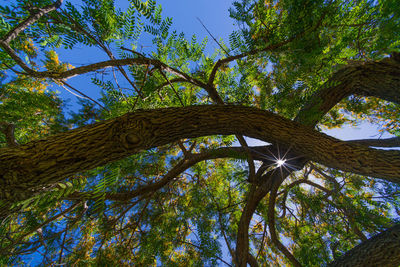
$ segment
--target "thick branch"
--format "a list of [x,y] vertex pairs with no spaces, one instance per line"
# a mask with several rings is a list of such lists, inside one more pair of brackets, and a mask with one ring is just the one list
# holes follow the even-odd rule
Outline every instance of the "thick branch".
[[181,108],[170,108],[140,111],[127,114],[117,118],[76,129],[14,148],[0,148],[0,163],[1,199],[19,199],[18,194],[23,195],[30,188],[63,180],[66,177],[139,152],[144,149],[160,146],[183,139],[218,134],[241,134],[268,142],[278,143],[291,148],[304,157],[329,167],[369,176],[383,178],[389,181],[399,183],[400,171],[400,152],[392,150],[379,150],[346,143],[272,113],[254,108],[238,106],[193,106]]
[[376,235],[361,243],[328,265],[329,267],[340,266],[365,267],[374,266],[397,267],[400,263],[400,225],[396,225]]
[[4,122],[0,122],[0,132],[1,130],[4,134],[6,138],[7,145],[10,147],[14,147],[18,145],[18,143],[16,142],[14,134],[15,126],[14,124]]
[[[238,266],[246,266],[247,255],[249,248],[249,244],[248,231],[250,222],[255,211],[259,203],[266,195],[272,188],[275,183],[280,184],[286,179],[291,172],[287,168],[276,169],[269,171],[265,174],[261,176],[261,183],[259,187],[254,184],[252,185],[247,197],[246,206],[244,207],[238,228],[237,240],[236,257],[236,261],[238,262]],[[299,158],[301,159],[296,159],[296,166],[304,166],[307,160]]]
[[344,98],[350,95],[355,94],[365,96],[371,96],[399,104],[400,102],[400,61],[395,56],[376,62],[353,62],[333,74],[333,75],[326,84],[327,85],[315,93],[302,109],[295,120],[308,125],[314,125],[333,107]]
[[378,147],[400,147],[400,137],[391,137],[393,138],[381,139],[368,139],[352,140],[347,141],[350,143],[363,145],[367,146]]

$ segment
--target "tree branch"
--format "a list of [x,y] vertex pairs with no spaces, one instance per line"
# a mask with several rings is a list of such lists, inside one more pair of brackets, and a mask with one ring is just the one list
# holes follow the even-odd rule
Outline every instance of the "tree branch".
[[178,93],[175,89],[173,85],[170,81],[166,75],[163,71],[162,69],[159,69],[160,74],[162,75],[165,80],[169,83],[169,85],[174,92],[179,101],[181,105],[181,106],[185,106],[181,98]]
[[35,232],[39,229],[53,221],[63,216],[67,213],[73,210],[81,204],[83,203],[81,202],[77,202],[68,208],[56,215],[50,218],[49,218],[42,223],[38,225],[33,229],[25,233],[20,236],[14,241],[11,244],[4,248],[2,248],[2,253],[0,254],[7,254],[7,251],[18,244],[27,236]]
[[19,199],[40,185],[57,182],[70,175],[137,153],[141,150],[176,142],[181,139],[220,134],[224,135],[235,134],[242,134],[268,142],[278,143],[291,148],[304,157],[329,167],[364,175],[382,178],[395,183],[400,183],[400,152],[393,150],[379,150],[358,145],[349,144],[272,113],[254,108],[238,106],[194,106],[179,108],[169,108],[137,111],[113,119],[79,128],[14,148],[0,148],[0,179],[2,191],[1,199]]
[[18,34],[24,30],[30,25],[34,23],[39,20],[42,16],[50,12],[55,10],[61,6],[63,0],[57,0],[55,3],[41,8],[36,9],[34,13],[32,13],[29,17],[19,24],[13,29],[6,34],[1,40],[2,45],[9,45],[10,42],[16,38]]
[[16,142],[14,134],[15,126],[14,124],[5,122],[0,122],[0,132],[1,130],[4,134],[6,138],[7,145],[10,147],[14,147],[18,146],[18,143]]
[[[302,32],[276,44],[271,44],[261,49],[257,49],[237,55],[233,56],[230,56],[223,59],[218,60],[214,66],[210,74],[208,82],[208,85],[212,85],[215,78],[217,72],[220,67],[233,61],[236,60],[263,52],[274,50],[283,46],[293,41],[302,37],[308,33],[310,33],[317,29],[321,26],[322,22],[325,17],[327,13],[327,11],[323,12],[320,18],[315,25],[308,29],[303,30]],[[328,1],[327,6],[329,6],[330,5],[332,1]]]
[[371,266],[371,263],[379,263],[380,266],[391,266],[395,267],[399,265],[400,261],[400,225],[396,225],[372,237],[356,246],[334,261],[327,265],[328,267],[341,266],[347,266],[358,267]]
[[108,112],[110,112],[110,111],[98,102],[82,92],[80,90],[76,89],[67,83],[65,81],[61,80],[61,83],[66,86],[85,97],[86,98],[90,100],[99,106],[103,109]]
[[268,205],[268,226],[271,238],[271,239],[274,244],[290,261],[294,266],[298,267],[302,266],[301,265],[293,255],[280,241],[277,235],[275,227],[275,203],[278,189],[283,180],[279,181],[277,181],[274,183],[270,192],[269,200]]
[[400,137],[391,137],[393,138],[381,139],[368,139],[352,140],[346,141],[350,143],[363,145],[373,147],[400,147]]
[[400,104],[400,60],[397,60],[395,56],[390,58],[386,58],[380,61],[364,62],[351,62],[346,66],[334,73],[330,79],[326,82],[324,86],[313,95],[302,108],[295,120],[308,125],[314,125],[332,108],[340,101],[344,98],[353,94],[364,96],[371,96],[395,103]]
[[164,87],[170,85],[170,83],[175,83],[186,82],[188,83],[186,79],[182,78],[172,78],[174,79],[170,79],[168,83],[168,81],[163,83],[156,87],[155,91],[156,91],[163,88]]
[[228,52],[228,51],[225,50],[225,49],[218,41],[211,33],[200,19],[200,18],[197,17],[197,19],[201,24],[203,27],[207,32],[213,39],[218,45],[225,53],[228,56],[230,56]]
[[[141,186],[133,191],[125,192],[106,192],[104,198],[109,200],[120,201],[128,201],[136,197],[153,192],[155,192],[165,186],[171,182],[179,175],[191,167],[200,162],[206,160],[228,157],[246,157],[246,153],[241,147],[231,148],[223,148],[215,149],[196,154],[191,154],[190,157],[186,157],[180,161],[166,174],[159,181],[146,185]],[[67,199],[71,200],[75,200],[94,199],[94,195],[90,192],[77,192],[67,196]]]

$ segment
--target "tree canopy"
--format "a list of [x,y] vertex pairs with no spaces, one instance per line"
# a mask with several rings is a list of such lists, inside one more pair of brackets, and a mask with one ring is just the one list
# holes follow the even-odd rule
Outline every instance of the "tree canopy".
[[[349,266],[398,266],[400,262],[400,151],[395,147],[400,147],[400,7],[395,0],[376,1],[236,0],[229,11],[238,26],[226,41],[211,36],[218,48],[211,54],[205,52],[207,41],[181,34],[155,1],[130,0],[129,8],[122,10],[113,0],[83,0],[80,5],[60,0],[17,0],[0,7],[0,263],[6,265],[127,266]],[[377,125],[382,133],[393,134],[391,138],[340,140],[322,133],[326,129],[358,126],[362,121]],[[78,64],[68,61],[68,55],[81,53],[82,49],[99,50],[105,60],[83,58]],[[68,111],[68,104],[56,91],[60,86],[79,97],[78,108]],[[147,53],[139,49],[144,37],[153,41]],[[99,98],[90,97],[86,89],[89,83],[99,91]],[[265,145],[252,145],[247,137],[263,140]],[[75,76],[84,77],[85,84],[73,85]]]

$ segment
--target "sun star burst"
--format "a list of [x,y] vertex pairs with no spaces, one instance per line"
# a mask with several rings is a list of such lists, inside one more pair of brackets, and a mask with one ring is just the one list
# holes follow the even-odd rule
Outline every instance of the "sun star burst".
[[280,167],[284,165],[286,161],[285,159],[279,159],[276,161],[277,167]]

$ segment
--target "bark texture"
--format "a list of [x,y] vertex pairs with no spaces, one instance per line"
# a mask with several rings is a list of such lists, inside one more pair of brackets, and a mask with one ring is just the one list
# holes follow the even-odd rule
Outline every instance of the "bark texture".
[[346,66],[334,73],[325,86],[316,92],[304,106],[295,120],[307,125],[314,125],[332,108],[340,101],[346,97],[354,94],[368,97],[369,96],[376,97],[394,103],[400,104],[400,53],[394,53],[390,58],[386,58],[380,61],[368,61],[370,62],[359,61],[351,62]]
[[396,183],[400,183],[400,151],[384,151],[346,143],[269,112],[253,108],[238,106],[193,106],[182,108],[170,108],[140,111],[122,116],[114,119],[62,133],[43,140],[36,141],[14,148],[1,148],[0,153],[0,185],[3,190],[0,194],[1,199],[24,199],[30,195],[29,189],[63,180],[67,176],[96,167],[138,152],[142,150],[164,145],[180,139],[219,134],[240,134],[266,141],[280,143],[293,149],[304,157],[330,167],[363,175],[383,178]]
[[375,266],[386,267],[396,267],[400,266],[400,225],[396,225],[378,234],[363,242],[349,251],[344,255],[328,265],[328,267],[371,267]]

